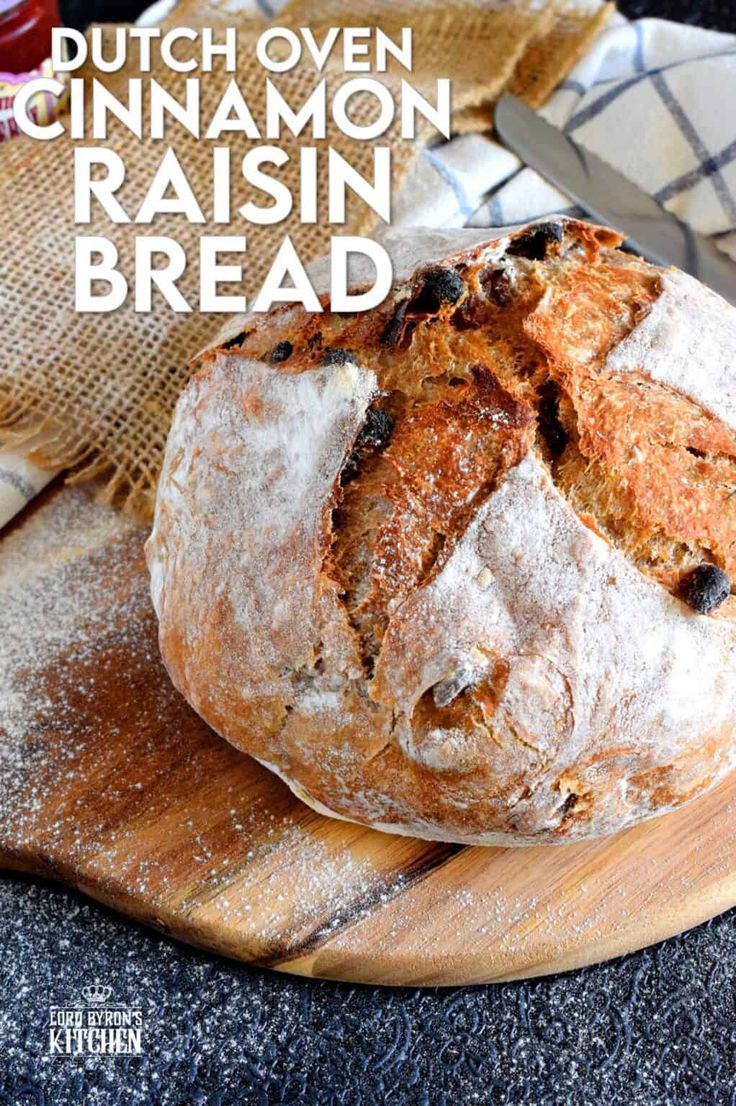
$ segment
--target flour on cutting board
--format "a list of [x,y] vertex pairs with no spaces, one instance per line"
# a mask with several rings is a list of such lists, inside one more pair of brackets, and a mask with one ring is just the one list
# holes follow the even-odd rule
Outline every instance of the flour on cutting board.
[[[168,691],[179,700],[148,644],[153,621],[146,574],[141,570],[130,580],[124,577],[131,558],[131,543],[141,545],[143,535],[132,522],[79,491],[64,491],[0,542],[0,607],[3,613],[3,643],[0,652],[0,821],[4,846],[22,848],[50,792],[73,796],[77,757],[88,742],[115,741],[114,735],[88,734],[87,721],[70,700],[72,695],[92,702],[102,689],[95,686],[95,667],[111,639],[150,666],[152,686],[165,711]],[[213,851],[207,840],[208,826],[195,821],[183,810],[174,833],[190,859],[195,888],[190,908],[195,909],[202,889],[214,894],[225,927],[251,929],[256,940],[296,939],[305,927],[339,927],[354,911],[356,902],[393,894],[404,885],[401,871],[387,881],[378,866],[339,842],[326,844],[309,828],[314,816],[296,803],[285,813],[271,811],[267,802],[240,794],[232,787],[227,847]],[[106,867],[134,894],[146,900],[174,887],[161,857],[141,856],[125,823],[111,830],[102,811],[99,831],[74,839],[75,856],[86,871]],[[147,783],[144,766],[131,762],[119,787],[145,794]],[[52,837],[64,835],[76,817],[73,805],[47,827],[51,815],[43,811],[42,826]],[[151,717],[153,745],[172,737]],[[48,690],[45,678],[51,672],[59,675]],[[237,887],[230,886],[237,871]]]
[[[190,740],[178,726],[189,710],[171,688],[158,659],[146,574],[137,559],[143,535],[133,524],[79,492],[66,492],[50,501],[0,542],[0,607],[3,613],[3,644],[0,650],[0,822],[4,847],[23,849],[39,824],[51,858],[58,855],[88,888],[112,872],[117,887],[185,934],[200,923],[217,938],[212,943],[266,960],[298,955],[327,941],[334,953],[420,958],[427,966],[442,965],[460,940],[473,944],[489,964],[524,960],[531,918],[536,946],[552,957],[595,941],[600,933],[628,933],[633,920],[658,906],[658,895],[693,898],[707,872],[715,882],[732,873],[734,834],[730,807],[723,811],[724,829],[708,861],[692,870],[673,853],[638,858],[646,878],[632,907],[629,884],[611,865],[570,882],[563,897],[545,878],[528,887],[492,878],[477,865],[481,850],[468,851],[461,862],[465,877],[439,852],[430,859],[394,837],[377,844],[377,835],[358,826],[326,822],[286,795],[269,775],[261,791],[255,766],[242,770],[250,762],[201,730]],[[126,717],[118,724],[109,703],[102,733],[106,674],[99,667],[105,657],[131,656],[143,676],[145,735],[127,746]],[[149,850],[138,838],[136,811],[151,813],[158,794],[170,834]],[[98,784],[94,769],[102,769],[100,810],[75,807]],[[170,846],[187,861],[184,876],[172,866]],[[195,804],[199,788],[213,787],[206,805]],[[109,756],[125,769],[104,775]],[[139,797],[132,818],[127,807],[131,793]],[[122,796],[122,818],[108,818]],[[188,765],[185,781],[170,770]],[[220,766],[217,779],[209,772],[214,758]]]
[[[38,739],[44,727],[49,727],[56,737],[55,761],[74,755],[74,725],[62,692],[51,697],[41,675],[67,662],[91,654],[96,640],[126,624],[119,605],[101,600],[109,593],[122,540],[135,529],[132,523],[112,510],[97,505],[86,493],[70,491],[55,498],[0,542],[0,609],[2,613],[2,647],[0,651],[0,817],[6,833],[20,832],[23,823],[41,803],[43,743]],[[79,555],[81,550],[89,551],[83,559]]]

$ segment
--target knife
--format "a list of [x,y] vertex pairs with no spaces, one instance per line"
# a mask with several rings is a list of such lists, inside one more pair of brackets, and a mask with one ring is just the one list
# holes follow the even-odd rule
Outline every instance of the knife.
[[736,305],[736,264],[719,251],[711,240],[695,232],[672,214],[666,211],[650,196],[594,154],[590,153],[511,94],[504,93],[497,103],[495,111],[495,128],[505,144],[525,162],[580,205],[597,220],[611,226],[624,235],[628,246],[651,262],[666,266],[673,265],[695,276],[732,303]]

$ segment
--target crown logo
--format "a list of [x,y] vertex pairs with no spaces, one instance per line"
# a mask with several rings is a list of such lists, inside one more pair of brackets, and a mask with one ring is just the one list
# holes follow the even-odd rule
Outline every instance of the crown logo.
[[86,1002],[91,1005],[100,1005],[106,1002],[112,992],[112,987],[108,985],[103,985],[96,981],[93,984],[82,987],[81,992]]

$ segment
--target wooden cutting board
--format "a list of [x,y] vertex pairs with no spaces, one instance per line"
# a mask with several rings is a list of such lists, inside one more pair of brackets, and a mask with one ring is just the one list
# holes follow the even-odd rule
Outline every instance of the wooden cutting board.
[[736,903],[736,776],[687,809],[594,843],[513,850],[426,843],[323,818],[300,803],[279,780],[217,737],[174,692],[160,663],[141,547],[144,534],[82,493],[57,487],[45,495],[0,539],[0,857],[5,866],[61,880],[136,919],[186,941],[246,961],[304,975],[386,984],[454,984],[513,979],[574,968],[634,950],[701,922]]

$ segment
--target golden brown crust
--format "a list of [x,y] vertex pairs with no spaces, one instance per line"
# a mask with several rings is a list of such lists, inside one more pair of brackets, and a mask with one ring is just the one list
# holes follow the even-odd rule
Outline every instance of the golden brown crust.
[[684,579],[698,565],[736,572],[736,428],[689,392],[652,377],[645,362],[624,373],[611,360],[664,296],[661,272],[617,250],[614,232],[563,220],[524,228],[513,236],[420,268],[376,311],[355,316],[309,315],[291,308],[272,313],[209,353],[181,405],[169,449],[149,551],[164,657],[177,685],[215,729],[283,774],[302,794],[341,816],[423,836],[507,843],[565,839],[605,832],[679,804],[719,778],[734,760],[732,673],[736,640],[729,599],[712,615],[695,614],[680,598]]
[[[444,398],[397,412],[389,446],[379,455],[368,458],[356,479],[347,485],[333,519],[332,563],[324,565],[327,573],[338,581],[353,620],[364,624],[369,641],[368,655],[375,657],[392,608],[429,578],[455,536],[464,531],[478,501],[486,497],[512,465],[517,464],[529,447],[533,417],[531,408],[514,400],[484,365],[471,366],[469,380],[459,380],[445,391]],[[376,524],[370,537],[366,534],[366,520]]]

